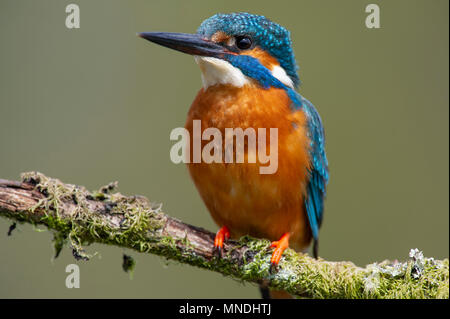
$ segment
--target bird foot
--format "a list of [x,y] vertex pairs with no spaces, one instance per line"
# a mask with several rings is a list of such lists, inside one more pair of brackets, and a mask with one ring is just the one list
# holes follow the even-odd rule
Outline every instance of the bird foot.
[[213,253],[219,258],[222,256],[223,244],[225,240],[229,239],[230,235],[230,233],[229,229],[225,226],[221,227],[216,234],[214,244],[214,249]]
[[289,233],[285,233],[280,239],[280,240],[272,242],[270,247],[272,248],[274,247],[275,249],[272,254],[271,261],[271,265],[270,269],[271,271],[276,270],[279,263],[281,259],[283,253],[285,249],[289,247],[289,237],[290,237]]

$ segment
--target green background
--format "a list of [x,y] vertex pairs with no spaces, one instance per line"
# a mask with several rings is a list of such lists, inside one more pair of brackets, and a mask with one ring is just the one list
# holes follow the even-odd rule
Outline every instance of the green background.
[[[36,170],[92,190],[118,179],[120,193],[145,195],[153,201],[162,202],[165,212],[186,222],[217,231],[184,166],[172,164],[169,157],[171,129],[183,126],[189,106],[201,84],[200,73],[192,57],[157,46],[137,37],[136,32],[150,31],[194,32],[202,21],[217,12],[246,11],[267,16],[290,30],[303,84],[299,91],[317,106],[325,125],[331,176],[321,237],[320,256],[330,260],[350,260],[360,265],[387,259],[406,259],[410,248],[420,248],[426,256],[449,257],[449,184],[448,1],[244,1],[209,2],[203,1],[72,1],[81,7],[81,28],[70,30],[65,27],[65,7],[70,1],[34,1],[0,0],[0,178],[18,180],[20,172]],[[20,225],[10,238],[6,236],[10,221],[0,217],[0,297],[87,297],[182,298],[260,297],[255,286],[237,282],[218,274],[166,261],[159,257],[102,245],[91,245],[87,251],[100,253],[88,262],[76,262],[66,247],[58,259],[52,260],[51,232],[38,232],[30,225]],[[381,10],[381,29],[366,29],[365,24],[365,5],[378,2]],[[81,273],[81,289],[67,289],[65,267],[71,263],[78,263]],[[133,280],[121,270],[122,252],[133,255],[137,262]]]

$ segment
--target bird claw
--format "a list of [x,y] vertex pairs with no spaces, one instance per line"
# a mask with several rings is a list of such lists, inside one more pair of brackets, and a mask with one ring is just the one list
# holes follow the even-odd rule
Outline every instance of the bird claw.
[[220,259],[222,256],[222,247],[218,246],[216,246],[218,247],[214,246],[213,251],[213,256],[214,256]]
[[277,247],[279,245],[279,241],[273,241],[271,244],[270,248]]
[[285,249],[289,247],[289,233],[287,233],[282,236],[280,240],[272,242],[270,247],[275,249],[272,254],[271,261],[270,270],[269,268],[270,273],[272,273],[278,269],[278,265],[281,259],[283,253]]
[[270,264],[269,273],[272,274],[276,273],[278,269],[278,264],[274,262],[271,262]]
[[223,242],[230,238],[230,233],[229,229],[225,226],[223,226],[216,234],[215,238],[214,243],[213,255],[217,257],[217,258],[221,258],[222,257],[223,247]]

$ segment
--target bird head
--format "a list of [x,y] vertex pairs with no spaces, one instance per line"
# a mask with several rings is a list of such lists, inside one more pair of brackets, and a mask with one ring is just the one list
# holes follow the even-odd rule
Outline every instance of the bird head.
[[233,13],[229,14],[217,14],[205,20],[198,29],[196,34],[157,32],[148,32],[140,33],[139,36],[150,41],[169,48],[193,55],[201,69],[204,88],[217,84],[230,84],[236,86],[242,86],[251,82],[256,83],[266,88],[273,87],[294,89],[299,83],[299,78],[297,72],[297,67],[288,30],[262,16],[245,13]]

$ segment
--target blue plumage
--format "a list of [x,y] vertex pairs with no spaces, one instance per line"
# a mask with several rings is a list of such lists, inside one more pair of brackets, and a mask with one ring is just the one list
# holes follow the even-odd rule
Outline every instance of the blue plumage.
[[323,127],[321,119],[315,107],[305,98],[301,97],[303,106],[303,111],[306,113],[308,121],[308,136],[310,140],[310,150],[309,150],[311,165],[309,169],[310,178],[307,188],[307,196],[305,199],[305,205],[307,212],[310,225],[314,239],[317,243],[319,228],[322,222],[323,212],[323,204],[326,191],[326,185],[329,179],[328,168],[328,163],[325,151],[325,139]]
[[251,36],[253,40],[263,49],[278,60],[281,66],[286,72],[292,80],[295,86],[298,86],[300,82],[297,72],[298,67],[296,63],[289,31],[283,27],[271,21],[263,16],[255,15],[247,13],[232,13],[230,14],[217,14],[205,20],[197,30],[197,34],[210,38],[216,31],[221,31],[234,36],[245,35]]
[[270,87],[280,88],[285,90],[297,108],[301,107],[302,103],[301,98],[297,92],[284,84],[279,80],[272,75],[272,73],[255,58],[251,56],[245,55],[227,55],[223,57],[235,67],[239,68],[243,73],[245,75],[259,82],[262,87],[266,89]]

